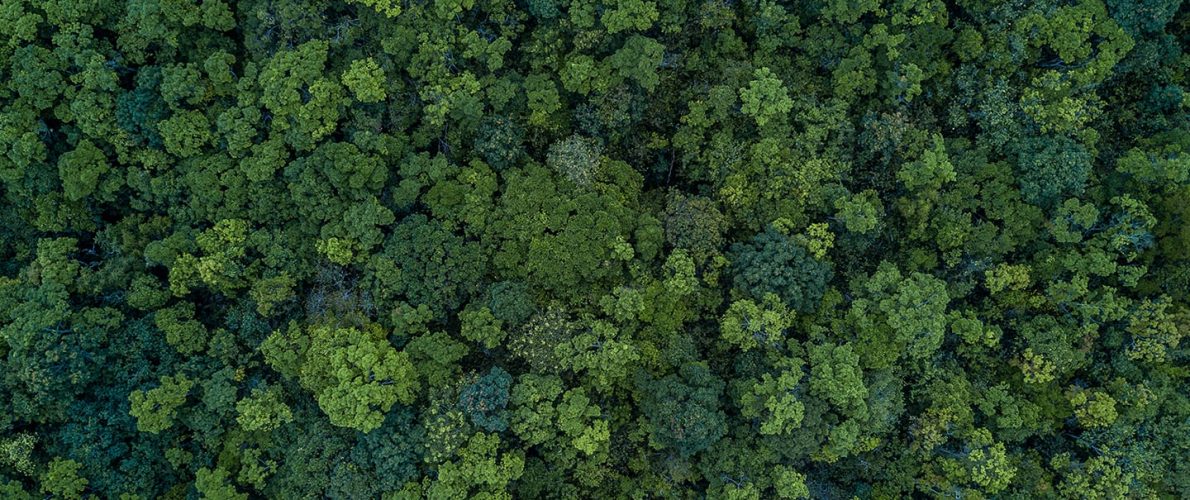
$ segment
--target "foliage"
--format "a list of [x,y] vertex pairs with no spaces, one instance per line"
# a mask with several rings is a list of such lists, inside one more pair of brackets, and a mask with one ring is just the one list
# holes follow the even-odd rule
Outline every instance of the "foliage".
[[812,257],[803,246],[787,236],[771,228],[758,234],[748,243],[738,243],[732,246],[731,256],[734,269],[735,286],[755,299],[762,299],[768,294],[774,294],[790,307],[800,312],[808,312],[815,309],[832,275],[831,266]]
[[643,392],[642,409],[650,424],[650,441],[653,446],[662,449],[670,449],[683,457],[688,457],[715,444],[726,432],[725,415],[719,406],[720,394],[724,385],[704,364],[689,364],[682,367],[680,372],[661,379],[645,379],[638,383],[638,390]]
[[137,428],[143,432],[158,433],[167,429],[173,425],[173,420],[179,407],[185,402],[187,395],[195,383],[182,375],[174,377],[166,376],[161,377],[161,385],[146,392],[138,390],[131,393],[129,397],[131,408],[130,412],[137,420]]
[[1190,214],[1189,11],[1180,0],[817,0],[812,2],[647,0],[0,0],[0,498],[138,498],[1190,498]]
[[56,458],[48,464],[46,470],[40,479],[42,484],[42,491],[55,497],[67,499],[81,499],[88,482],[85,478],[79,477],[78,472],[83,465],[69,459]]
[[466,386],[460,391],[459,400],[459,406],[465,415],[469,417],[472,424],[489,432],[501,432],[507,428],[507,418],[504,412],[509,400],[509,390],[512,379],[510,374],[498,367],[493,367],[489,372]]
[[328,416],[332,424],[368,432],[380,426],[387,411],[398,401],[412,403],[416,380],[413,366],[407,353],[398,351],[387,341],[383,331],[375,324],[362,329],[319,326],[303,329],[292,322],[287,330],[277,330],[260,345],[266,361],[284,376],[297,378],[303,387],[314,394],[319,406]]

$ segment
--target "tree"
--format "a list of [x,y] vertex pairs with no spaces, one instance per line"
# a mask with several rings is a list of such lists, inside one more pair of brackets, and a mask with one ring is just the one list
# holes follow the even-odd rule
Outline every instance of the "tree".
[[809,357],[810,373],[808,388],[812,394],[828,401],[846,415],[857,416],[865,416],[868,410],[867,405],[868,391],[863,382],[863,375],[859,363],[859,357],[848,344],[839,345],[823,344],[806,347]]
[[613,3],[614,8],[604,12],[601,18],[602,22],[607,29],[608,33],[613,34],[629,30],[646,31],[657,21],[659,14],[655,3],[650,1],[630,0],[619,0]]
[[558,418],[558,427],[566,437],[570,439],[570,444],[576,449],[589,456],[605,449],[609,441],[610,433],[607,421],[600,419],[602,413],[601,409],[588,398],[583,387],[566,392],[557,406]]
[[930,275],[915,273],[905,276],[893,265],[883,262],[876,272],[862,285],[865,297],[853,301],[849,314],[861,338],[859,349],[869,366],[884,367],[903,355],[916,360],[928,359],[941,347],[948,323],[946,313],[950,299],[945,283]]
[[492,349],[496,347],[504,340],[506,333],[502,328],[501,323],[486,306],[478,309],[466,309],[458,315],[461,323],[461,335],[467,339],[480,344],[487,349]]
[[399,15],[402,11],[400,3],[392,0],[348,0],[352,3],[358,3],[373,8],[379,13],[391,18]]
[[34,434],[22,433],[0,439],[0,463],[18,473],[27,476],[33,476],[35,465],[32,456],[38,439]]
[[621,79],[631,79],[648,92],[652,92],[660,82],[660,78],[657,74],[657,69],[661,64],[665,49],[664,45],[651,38],[632,34],[620,49],[605,60]]
[[690,255],[700,262],[720,252],[725,244],[724,234],[728,228],[728,222],[713,200],[697,196],[687,196],[679,191],[671,191],[666,198],[666,208],[664,221],[666,242],[676,248],[688,251]]
[[2,483],[0,483],[0,494],[3,494],[7,498],[11,498],[15,500],[33,500],[35,497],[24,490],[20,482],[16,481],[10,481],[6,480]]
[[775,376],[765,373],[744,392],[739,401],[742,416],[759,419],[759,432],[764,435],[779,435],[792,433],[800,426],[805,414],[804,404],[795,397],[796,390],[800,384],[803,375],[799,360],[782,360],[782,369]]
[[720,321],[720,331],[723,339],[745,351],[759,347],[780,347],[785,343],[787,330],[793,325],[795,316],[775,294],[766,294],[760,305],[749,299],[738,300],[732,303]]
[[1016,467],[1011,464],[1005,450],[1003,443],[991,443],[990,434],[986,429],[978,429],[975,434],[975,442],[980,446],[967,452],[965,458],[967,470],[971,480],[980,487],[982,491],[994,494],[1003,491],[1011,482],[1017,471]]
[[1091,157],[1084,147],[1071,139],[1061,136],[1054,137],[1036,138],[1028,141],[1022,146],[1017,164],[1021,193],[1026,202],[1048,208],[1067,198],[1076,197],[1082,194],[1091,169]]
[[264,316],[269,316],[274,312],[277,305],[291,300],[295,297],[294,288],[296,284],[295,280],[283,271],[280,275],[259,279],[252,284],[249,294],[257,304],[256,309],[258,313]]
[[905,163],[897,173],[897,177],[910,191],[925,192],[935,192],[941,189],[943,185],[958,179],[954,169],[947,156],[943,140],[940,136],[933,136],[933,147],[924,151],[919,159],[913,162]]
[[509,400],[509,389],[513,378],[507,372],[498,367],[493,367],[488,373],[468,384],[460,391],[458,406],[473,424],[489,432],[500,432],[506,429],[508,425],[505,409]]
[[342,74],[342,82],[356,97],[361,103],[374,103],[383,101],[386,97],[384,85],[385,76],[383,71],[373,58],[368,58],[352,61],[350,68]]
[[428,305],[439,318],[461,307],[469,297],[479,292],[483,261],[478,245],[465,240],[437,221],[430,220],[422,215],[415,215],[402,220],[385,242],[383,258],[390,259],[400,271],[398,281],[389,284],[397,294],[404,296],[411,303]]
[[741,88],[739,92],[742,105],[741,112],[755,119],[758,126],[763,127],[769,122],[790,112],[793,107],[793,102],[784,86],[782,81],[776,77],[769,68],[765,67],[755,70],[753,79],[746,88]]
[[524,283],[511,281],[505,281],[492,284],[488,289],[487,296],[487,307],[495,319],[507,325],[520,325],[530,318],[536,310],[536,305],[529,293],[528,287]]
[[195,309],[193,304],[189,302],[179,302],[173,306],[157,310],[155,314],[155,323],[158,329],[165,333],[165,340],[179,352],[185,354],[200,352],[206,348],[210,339],[210,333],[201,323],[194,319]]
[[582,187],[588,187],[598,171],[601,161],[601,148],[597,141],[577,135],[573,135],[550,146],[546,162],[548,166],[561,176]]
[[499,452],[500,439],[496,435],[476,433],[459,453],[460,460],[442,464],[437,471],[436,480],[424,479],[425,495],[429,498],[449,498],[461,496],[475,496],[495,498],[504,493],[508,484],[523,475],[525,459],[520,452]]
[[245,286],[244,258],[247,252],[248,222],[240,219],[225,219],[218,222],[211,228],[200,233],[195,239],[202,252],[202,257],[184,252],[175,259],[170,269],[170,287],[176,296],[188,295],[192,287],[202,284],[222,293],[229,294]]
[[1093,457],[1081,463],[1072,459],[1069,454],[1061,454],[1050,460],[1053,466],[1065,472],[1058,486],[1058,491],[1065,495],[1084,497],[1119,499],[1127,498],[1131,490],[1130,486],[1133,482],[1133,475],[1125,470],[1110,457],[1101,456]]
[[551,119],[562,107],[560,97],[555,84],[548,75],[534,74],[525,79],[525,90],[531,112],[529,123],[535,126],[549,128]]
[[510,400],[512,406],[510,427],[520,439],[524,440],[530,447],[542,444],[553,438],[556,432],[555,422],[557,418],[556,400],[563,392],[561,379],[554,375],[542,376],[529,373],[521,376],[512,390]]
[[69,459],[55,458],[48,466],[46,471],[41,476],[41,491],[47,494],[66,499],[81,499],[88,483],[87,479],[80,477],[78,472],[82,466],[78,462]]
[[246,431],[271,431],[293,420],[293,415],[290,409],[283,399],[283,393],[277,386],[263,388],[254,388],[249,396],[236,403],[237,421]]
[[808,312],[816,308],[833,273],[829,265],[811,257],[803,247],[787,236],[770,228],[758,234],[748,244],[738,243],[732,246],[730,257],[733,266],[735,287],[745,292],[754,299],[763,300],[766,294],[775,294],[789,307],[799,312]]
[[595,321],[569,338],[564,340],[554,348],[554,354],[562,366],[576,373],[585,372],[590,385],[597,390],[606,391],[628,376],[630,366],[640,358],[638,349],[631,343],[626,341],[626,335],[619,329],[606,321]]
[[64,154],[58,159],[58,171],[67,198],[75,201],[83,199],[95,192],[99,184],[100,177],[107,173],[110,169],[106,157],[103,152],[88,140],[82,140],[74,150]]
[[475,152],[487,163],[496,170],[503,170],[515,166],[524,154],[523,144],[525,139],[523,127],[515,121],[503,116],[487,116],[481,121],[475,138],[474,147]]
[[[676,250],[667,257],[664,267],[666,275],[663,285],[668,292],[679,297],[689,296],[697,291],[699,287],[699,282],[696,275],[696,267],[694,262],[684,250]],[[644,305],[640,303],[638,309],[643,309]],[[629,317],[635,317],[635,313]],[[616,291],[628,290],[620,289]],[[623,295],[627,295],[626,291]]]
[[1131,359],[1156,363],[1160,363],[1167,359],[1167,353],[1178,345],[1182,337],[1186,335],[1186,328],[1177,326],[1167,311],[1170,304],[1166,299],[1142,300],[1130,317],[1128,326],[1126,330],[1132,339],[1126,351],[1126,355]]
[[205,115],[198,111],[187,111],[176,114],[158,123],[158,126],[166,151],[181,158],[187,158],[199,155],[206,146],[212,141],[211,124]]
[[774,471],[774,486],[778,497],[785,499],[789,499],[810,498],[810,493],[808,488],[805,484],[805,475],[801,473],[784,466],[778,466]]
[[366,433],[378,428],[384,420],[384,415],[396,402],[411,403],[417,386],[414,368],[407,353],[397,351],[388,342],[384,331],[378,325],[371,325],[362,330],[352,327],[312,326],[304,329],[292,322],[287,330],[277,330],[266,339],[261,348],[269,365],[287,377],[296,377],[304,388],[314,393],[319,406],[328,416],[332,424],[355,429]]
[[567,183],[557,183],[544,168],[533,166],[507,173],[504,193],[497,206],[493,223],[487,226],[486,234],[499,246],[491,260],[502,278],[521,280],[530,288],[547,290],[559,297],[569,298],[590,293],[596,284],[615,282],[636,253],[629,240],[639,220],[629,207],[641,181],[639,174],[621,162],[605,162],[602,181],[595,190],[580,190]]
[[657,449],[669,449],[684,458],[688,458],[706,449],[721,439],[726,432],[726,417],[719,405],[720,395],[725,385],[703,364],[686,364],[678,372],[656,380],[646,376],[637,383],[641,407],[650,424],[649,435],[651,444]]
[[284,135],[286,142],[299,151],[311,150],[317,142],[326,137],[336,128],[340,115],[339,108],[345,103],[342,89],[336,81],[326,78],[323,74],[328,55],[329,46],[326,41],[314,40],[302,44],[290,50],[280,51],[265,63],[259,73],[258,82],[262,91],[260,102],[277,117],[273,127]]
[[1096,390],[1087,390],[1077,387],[1072,387],[1067,394],[1067,399],[1074,408],[1074,412],[1081,425],[1086,428],[1092,428],[1110,426],[1117,418],[1116,403],[1114,399],[1105,392]]
[[185,403],[189,392],[194,385],[194,381],[189,379],[184,375],[180,374],[176,376],[161,376],[161,385],[148,391],[135,390],[128,396],[131,404],[130,414],[137,419],[137,427],[141,432],[159,433],[171,427],[176,416],[178,408]]
[[239,493],[233,485],[228,484],[229,471],[219,468],[212,470],[202,466],[196,473],[195,488],[205,498],[213,500],[247,500],[248,494]]
[[835,217],[840,220],[848,231],[863,234],[871,232],[879,226],[881,214],[883,210],[876,192],[868,190],[851,196],[838,198],[835,203],[836,213]]

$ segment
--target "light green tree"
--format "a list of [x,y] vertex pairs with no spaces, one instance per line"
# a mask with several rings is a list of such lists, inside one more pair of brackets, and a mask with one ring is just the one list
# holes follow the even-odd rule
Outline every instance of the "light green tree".
[[765,67],[755,70],[753,79],[748,86],[739,90],[743,113],[755,119],[757,125],[762,127],[771,121],[789,113],[793,106],[793,100],[789,97],[788,92],[783,83],[769,68]]
[[186,401],[188,393],[195,383],[184,375],[180,374],[176,376],[161,376],[161,385],[148,391],[134,390],[129,397],[131,405],[130,414],[137,419],[137,427],[140,431],[156,434],[170,428],[177,413],[177,409]]

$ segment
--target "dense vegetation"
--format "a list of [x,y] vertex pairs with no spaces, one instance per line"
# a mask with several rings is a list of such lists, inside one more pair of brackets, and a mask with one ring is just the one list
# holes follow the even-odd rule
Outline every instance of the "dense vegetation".
[[0,498],[824,498],[1190,498],[1190,265],[1189,8],[1170,0],[0,0]]

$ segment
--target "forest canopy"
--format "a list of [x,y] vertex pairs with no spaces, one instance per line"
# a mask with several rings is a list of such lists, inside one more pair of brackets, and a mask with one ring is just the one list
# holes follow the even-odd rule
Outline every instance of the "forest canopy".
[[1190,498],[1190,54],[1190,7],[1177,0],[0,0],[0,499],[562,498],[786,499],[997,498]]

